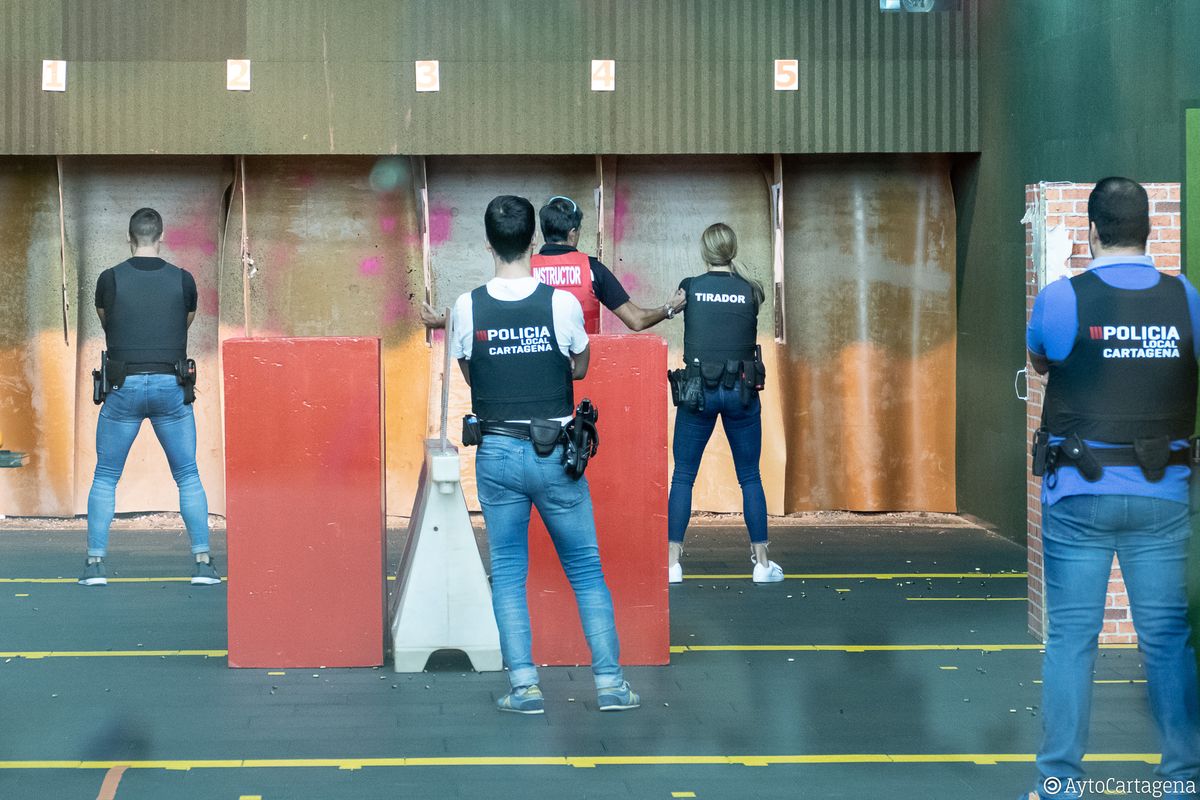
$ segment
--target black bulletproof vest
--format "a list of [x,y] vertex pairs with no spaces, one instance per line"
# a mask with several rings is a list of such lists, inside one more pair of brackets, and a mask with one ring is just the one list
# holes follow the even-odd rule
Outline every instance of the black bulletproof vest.
[[188,327],[187,322],[188,311],[183,288],[183,270],[168,263],[155,270],[139,270],[127,261],[114,267],[115,295],[111,313],[106,316],[106,341],[109,358],[131,364],[172,364],[186,357]]
[[1076,295],[1078,327],[1072,351],[1061,364],[1051,364],[1045,402],[1045,424],[1053,434],[1117,444],[1166,435],[1174,440],[1190,437],[1195,425],[1197,389],[1197,365],[1193,348],[1193,333],[1185,289],[1180,281],[1164,274],[1151,289],[1127,290],[1110,286],[1090,271],[1070,279]]
[[482,421],[541,419],[570,416],[574,410],[571,360],[559,349],[554,326],[552,297],[555,289],[540,283],[530,297],[517,301],[501,301],[489,296],[485,285],[475,289],[471,296],[474,328],[470,362],[472,410]]
[[687,288],[687,303],[684,309],[684,358],[688,365],[699,359],[701,363],[750,360],[754,358],[757,328],[757,308],[751,283],[731,273],[709,272],[691,279]]

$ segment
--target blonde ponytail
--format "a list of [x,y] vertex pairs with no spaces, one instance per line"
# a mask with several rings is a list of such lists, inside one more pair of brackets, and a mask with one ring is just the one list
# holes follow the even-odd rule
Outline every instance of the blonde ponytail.
[[734,261],[737,253],[737,238],[733,230],[724,223],[714,223],[704,231],[701,238],[702,258],[708,266],[728,266],[733,274],[751,284],[756,305],[761,307],[765,299],[765,292],[760,282]]

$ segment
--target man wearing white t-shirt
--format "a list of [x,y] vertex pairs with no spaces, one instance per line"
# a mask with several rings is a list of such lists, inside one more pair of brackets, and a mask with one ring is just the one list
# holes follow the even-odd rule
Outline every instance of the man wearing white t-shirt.
[[484,285],[459,297],[454,305],[452,350],[471,389],[472,409],[483,431],[476,460],[477,487],[489,539],[493,604],[512,690],[497,701],[499,710],[527,714],[544,714],[544,702],[532,657],[531,632],[526,595],[528,564],[528,528],[532,504],[538,508],[574,591],[589,649],[600,711],[636,709],[641,701],[623,677],[611,597],[602,573],[591,501],[586,476],[574,481],[563,468],[561,442],[545,455],[536,451],[531,431],[570,421],[574,408],[573,381],[585,377],[590,356],[581,305],[572,295],[540,283],[530,271],[535,221],[533,206],[524,197],[499,196],[490,203],[485,213],[485,232],[495,263],[495,277]]

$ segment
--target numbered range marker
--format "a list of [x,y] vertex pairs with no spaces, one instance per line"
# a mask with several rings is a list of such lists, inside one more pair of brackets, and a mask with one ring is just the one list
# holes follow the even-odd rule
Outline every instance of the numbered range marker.
[[798,76],[798,59],[775,59],[774,64],[774,88],[778,91],[796,91],[799,85]]
[[229,59],[227,63],[227,91],[251,91],[251,61],[247,59]]
[[43,60],[42,73],[42,90],[49,92],[66,92],[67,62],[60,60]]
[[415,64],[415,88],[417,92],[440,92],[440,66],[438,60],[417,60]]
[[615,60],[591,60],[591,87],[592,91],[615,91]]

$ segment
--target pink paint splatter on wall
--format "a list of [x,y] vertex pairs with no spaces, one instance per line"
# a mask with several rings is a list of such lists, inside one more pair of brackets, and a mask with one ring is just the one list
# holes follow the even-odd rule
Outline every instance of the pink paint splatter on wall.
[[450,238],[453,212],[452,208],[444,206],[432,206],[429,212],[429,229],[431,244],[436,246],[442,244]]
[[626,232],[626,228],[628,217],[628,197],[626,193],[618,189],[614,194],[613,213],[614,213],[613,228],[613,238],[614,242],[621,242]]
[[174,227],[167,227],[164,232],[163,241],[172,252],[180,254],[197,251],[207,256],[214,254],[217,248],[215,236],[209,229],[209,221],[201,220],[184,226]]
[[385,324],[391,325],[408,316],[411,310],[411,306],[408,296],[403,294],[393,294],[388,296],[384,303],[383,311]]
[[204,288],[199,291],[198,303],[199,311],[205,316],[215,317],[219,316],[219,311],[220,305],[218,292],[213,288]]
[[383,259],[379,256],[373,256],[362,259],[359,263],[359,270],[362,275],[376,275],[381,272],[383,264]]
[[629,292],[639,291],[642,282],[640,278],[636,273],[630,272],[625,272],[618,278],[628,293]]
[[386,216],[379,219],[380,230],[385,234],[391,234],[395,231],[397,224],[396,218],[392,216]]

